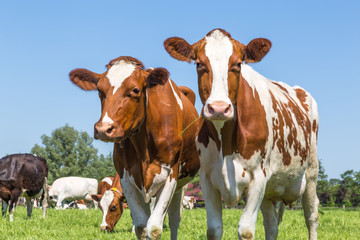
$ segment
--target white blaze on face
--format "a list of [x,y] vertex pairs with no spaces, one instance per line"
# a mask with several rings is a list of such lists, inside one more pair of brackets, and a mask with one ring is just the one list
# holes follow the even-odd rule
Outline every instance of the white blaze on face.
[[110,85],[114,87],[113,94],[120,88],[124,80],[130,76],[132,74],[136,67],[136,65],[132,63],[127,62],[123,60],[120,60],[120,61],[114,64],[109,70],[107,74],[107,78],[109,79]]
[[100,201],[101,206],[103,211],[103,218],[102,222],[100,226],[103,227],[103,226],[106,227],[107,225],[106,221],[106,217],[108,213],[109,209],[109,207],[114,198],[114,194],[113,191],[109,190],[108,190],[106,191],[105,191],[103,196],[101,200]]
[[206,105],[214,102],[219,101],[231,104],[231,102],[228,96],[228,69],[229,59],[233,52],[233,47],[230,39],[219,30],[215,30],[211,35],[206,37],[205,53],[208,58],[210,62],[211,69],[213,74],[213,79],[211,93],[209,97],[206,102]]
[[179,105],[181,110],[183,110],[183,105],[181,100],[177,93],[175,91],[172,85],[172,82],[169,78],[169,82],[173,92],[178,104]]
[[115,122],[109,117],[107,111],[104,117],[103,116],[102,122],[105,123],[111,124]]

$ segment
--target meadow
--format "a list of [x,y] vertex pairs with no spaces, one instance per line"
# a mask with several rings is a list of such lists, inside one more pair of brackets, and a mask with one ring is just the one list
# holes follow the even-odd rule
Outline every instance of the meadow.
[[[46,219],[42,219],[42,211],[39,209],[34,209],[31,219],[26,219],[26,208],[19,205],[16,209],[14,216],[14,222],[10,223],[8,213],[6,219],[0,217],[0,239],[24,239],[28,240],[33,239],[44,239],[48,240],[57,239],[136,239],[136,237],[131,231],[132,224],[130,215],[130,211],[126,209],[122,217],[116,226],[113,232],[102,232],[99,226],[101,221],[102,211],[93,209],[87,210],[72,209],[62,210],[48,209],[48,214]],[[319,213],[320,217],[320,223],[318,229],[318,239],[333,239],[360,240],[360,210],[341,209],[329,208],[321,208]],[[178,239],[182,240],[195,239],[206,239],[206,214],[205,209],[194,209],[192,210],[184,210],[178,233]],[[284,216],[284,220],[279,228],[279,232],[278,239],[308,239],[302,210],[286,210]],[[238,239],[237,234],[237,227],[242,211],[237,209],[223,209],[224,230],[223,239]],[[262,215],[259,214],[256,227],[256,239],[265,239],[264,230],[262,223]],[[162,239],[170,239],[170,230],[166,219]]]

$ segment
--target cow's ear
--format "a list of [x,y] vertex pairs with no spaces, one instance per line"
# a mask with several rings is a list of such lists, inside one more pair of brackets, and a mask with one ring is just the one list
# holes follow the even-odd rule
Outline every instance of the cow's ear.
[[261,61],[261,60],[269,51],[272,45],[271,41],[267,39],[263,38],[256,38],[249,42],[249,43],[246,47],[244,57],[244,61],[248,62],[249,63],[253,63]]
[[191,62],[191,60],[194,60],[194,50],[192,45],[191,45],[185,40],[181,38],[177,37],[171,37],[173,38],[169,38],[164,41],[164,46],[167,52],[174,58],[181,61]]
[[169,77],[169,73],[166,69],[162,68],[156,68],[152,70],[147,77],[146,82],[147,88],[150,88],[157,85],[162,85],[166,83],[168,81]]
[[95,73],[90,71],[86,69],[82,69],[78,68],[80,69],[75,69],[70,72],[69,76],[71,81],[76,85],[82,89],[87,91],[92,90],[96,90],[97,88],[97,84],[100,78],[100,74]]
[[95,201],[100,202],[101,198],[102,200],[103,195],[99,194],[91,194],[91,196]]

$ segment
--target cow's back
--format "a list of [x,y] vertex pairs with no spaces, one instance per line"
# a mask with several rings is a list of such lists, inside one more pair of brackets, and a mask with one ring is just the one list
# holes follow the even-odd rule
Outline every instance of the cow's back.
[[9,183],[14,187],[18,187],[22,189],[31,190],[30,197],[32,193],[38,193],[42,189],[45,179],[48,174],[48,167],[45,159],[32,154],[13,154],[0,159],[0,181]]

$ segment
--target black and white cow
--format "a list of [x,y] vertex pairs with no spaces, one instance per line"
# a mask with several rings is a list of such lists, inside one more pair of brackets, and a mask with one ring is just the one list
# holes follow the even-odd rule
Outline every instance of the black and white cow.
[[27,216],[31,217],[32,208],[31,199],[41,196],[42,200],[43,216],[45,219],[47,204],[47,185],[48,167],[45,159],[31,154],[14,154],[3,157],[0,161],[0,197],[2,200],[2,214],[5,218],[8,205],[9,207],[10,221],[13,221],[13,216],[16,204],[19,197],[22,196],[26,198],[27,208]]

